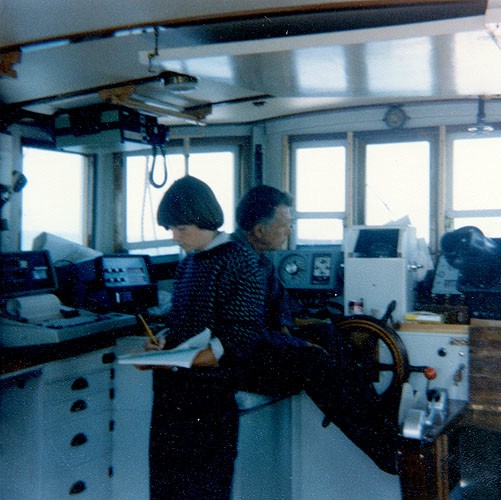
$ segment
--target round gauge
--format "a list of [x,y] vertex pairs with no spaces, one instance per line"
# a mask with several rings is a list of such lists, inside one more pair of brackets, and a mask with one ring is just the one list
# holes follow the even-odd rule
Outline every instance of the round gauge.
[[292,254],[283,258],[279,265],[278,270],[279,276],[285,287],[293,287],[305,279],[305,274],[307,270],[306,258],[298,254]]
[[391,106],[387,111],[383,119],[387,126],[391,128],[400,128],[404,125],[408,118],[406,114],[400,107],[396,106]]
[[284,271],[291,275],[294,275],[298,273],[299,269],[299,268],[296,261],[291,261],[293,262],[287,262],[284,266]]
[[312,283],[322,284],[320,283],[328,283],[330,278],[331,270],[331,260],[330,256],[324,255],[318,255],[313,257]]

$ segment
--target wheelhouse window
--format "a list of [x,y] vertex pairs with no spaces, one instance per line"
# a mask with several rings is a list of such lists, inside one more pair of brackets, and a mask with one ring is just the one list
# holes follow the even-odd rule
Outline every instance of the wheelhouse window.
[[416,228],[417,236],[430,242],[430,214],[432,199],[430,187],[431,171],[431,142],[427,140],[401,140],[397,142],[392,141],[364,139],[362,156],[365,160],[363,168],[365,178],[363,204],[363,223],[369,225],[382,225],[394,222],[407,221]]
[[[212,188],[223,209],[225,221],[221,229],[227,232],[234,231],[234,215],[237,180],[237,166],[239,159],[239,149],[235,146],[220,147],[192,148],[188,158],[180,148],[170,149],[166,155],[165,162],[167,173],[167,183],[158,189],[151,185],[149,177],[153,162],[152,155],[129,155],[126,159],[126,218],[125,222],[126,234],[126,247],[132,253],[147,253],[154,255],[179,254],[179,248],[172,240],[172,233],[157,224],[156,216],[158,207],[164,193],[176,180],[188,174],[203,180]],[[155,159],[155,176],[162,178],[163,164],[164,159],[160,156]]]
[[90,165],[87,157],[79,154],[55,151],[23,146],[23,172],[28,182],[22,193],[21,249],[28,250],[32,248],[33,239],[43,232],[48,232],[82,245],[88,245],[88,237],[89,217],[87,207],[91,205],[89,185],[90,177]]
[[344,141],[331,139],[317,140],[312,140],[292,142],[292,191],[295,203],[295,215],[296,219],[295,238],[297,244],[322,244],[337,243],[342,242],[346,200],[345,196],[346,174],[346,146]]
[[501,135],[473,136],[469,134],[451,134],[449,142],[450,161],[449,166],[447,208],[446,213],[448,229],[456,229],[466,226],[476,226],[488,237],[501,237],[501,198],[499,192],[501,181]]

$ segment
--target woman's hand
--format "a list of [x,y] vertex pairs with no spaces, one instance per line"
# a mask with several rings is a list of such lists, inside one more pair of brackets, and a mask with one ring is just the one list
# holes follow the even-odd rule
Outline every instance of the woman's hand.
[[[143,345],[144,350],[148,352],[149,351],[162,351],[166,343],[165,338],[157,338],[157,344],[152,339],[148,337],[145,341]],[[154,369],[170,369],[173,367],[167,366],[145,365],[134,365],[138,370],[142,371]]]
[[219,364],[217,359],[214,355],[212,350],[210,346],[205,349],[199,352],[195,358],[192,365],[194,367],[207,367],[218,366]]
[[165,342],[166,344],[165,338],[157,338],[157,343],[155,343],[152,339],[148,337],[145,341],[143,346],[145,351],[162,351],[165,346]]
[[[210,346],[198,353],[193,362],[192,367],[211,367],[219,365],[217,358],[214,355]],[[161,351],[165,345],[165,338],[158,339],[158,344],[155,344],[152,339],[148,338],[144,344],[144,349],[147,351]],[[142,371],[146,370],[157,369],[172,370],[173,366],[161,365],[134,365],[137,369]]]

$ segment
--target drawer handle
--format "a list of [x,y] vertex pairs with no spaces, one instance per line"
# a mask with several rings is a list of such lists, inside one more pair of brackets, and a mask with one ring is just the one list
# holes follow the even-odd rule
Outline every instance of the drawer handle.
[[81,446],[85,444],[88,440],[85,434],[83,433],[78,433],[72,438],[71,442],[71,446],[74,447]]
[[69,491],[69,494],[72,495],[79,494],[85,491],[86,490],[86,486],[84,481],[76,481],[71,487]]
[[85,389],[89,387],[89,385],[88,380],[83,377],[78,377],[80,378],[75,379],[73,383],[72,382],[71,390],[78,391],[76,390],[81,390]]
[[107,353],[103,354],[102,359],[102,363],[105,364],[110,364],[115,362],[116,358],[116,357],[115,353],[111,352],[112,353]]
[[72,405],[70,411],[73,412],[79,412],[84,410],[87,408],[87,404],[86,401],[82,400],[76,400]]

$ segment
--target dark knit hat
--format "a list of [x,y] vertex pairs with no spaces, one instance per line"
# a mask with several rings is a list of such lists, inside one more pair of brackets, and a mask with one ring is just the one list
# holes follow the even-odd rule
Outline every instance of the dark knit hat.
[[159,205],[157,213],[158,224],[165,227],[183,225],[195,225],[201,229],[216,230],[223,224],[224,220],[223,211],[212,190],[206,183],[197,178],[190,176],[186,176],[174,182],[170,188],[166,191]]

